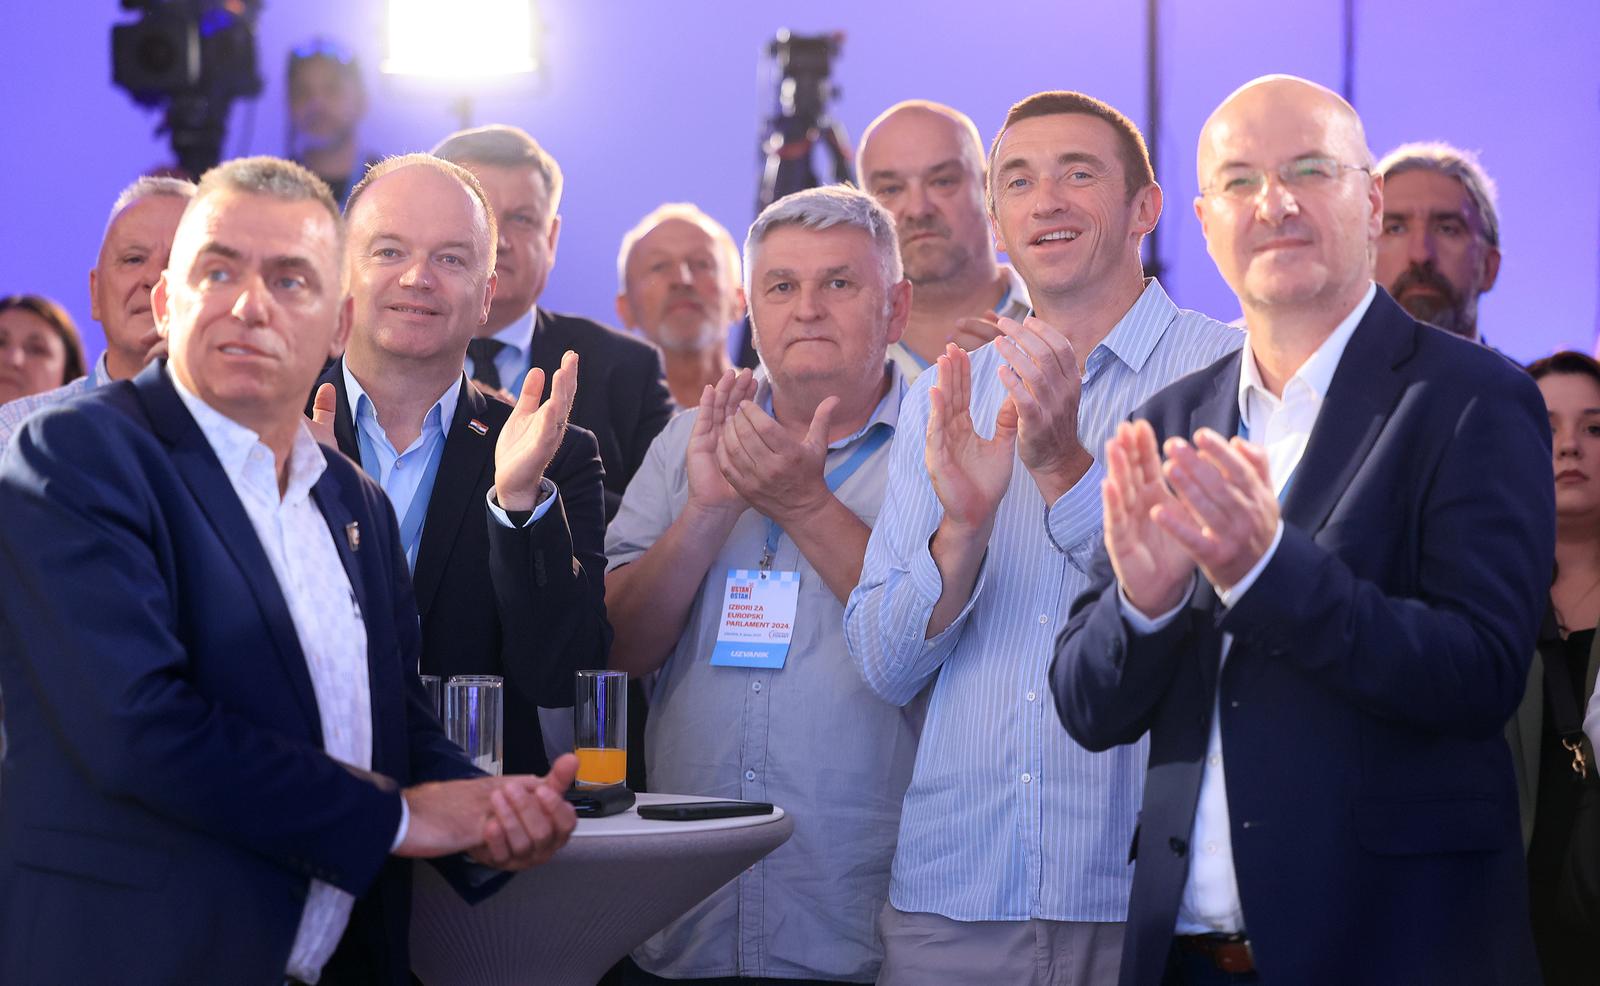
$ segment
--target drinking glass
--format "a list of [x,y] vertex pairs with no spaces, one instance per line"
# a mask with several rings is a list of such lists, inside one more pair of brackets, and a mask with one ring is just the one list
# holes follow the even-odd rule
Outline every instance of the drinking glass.
[[445,687],[445,731],[448,737],[463,749],[475,766],[489,774],[501,775],[503,762],[503,680],[500,676],[482,675],[457,675],[450,678]]
[[579,761],[577,779],[580,783],[602,785],[623,783],[626,778],[627,750],[627,675],[621,671],[581,670],[577,672],[574,723],[575,746]]

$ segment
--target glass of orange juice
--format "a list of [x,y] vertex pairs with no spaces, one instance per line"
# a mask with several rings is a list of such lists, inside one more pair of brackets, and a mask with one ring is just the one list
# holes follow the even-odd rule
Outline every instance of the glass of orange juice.
[[627,710],[627,675],[621,671],[581,670],[577,672],[574,729],[575,746],[579,761],[577,781],[584,784],[603,785],[623,783],[626,777]]

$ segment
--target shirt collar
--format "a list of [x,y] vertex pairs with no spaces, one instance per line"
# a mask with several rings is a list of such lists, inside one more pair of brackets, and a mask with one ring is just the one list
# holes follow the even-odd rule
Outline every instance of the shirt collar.
[[92,381],[91,387],[103,387],[112,382],[108,367],[108,352],[102,352],[93,367],[91,375]]
[[1084,359],[1086,372],[1092,371],[1095,352],[1103,347],[1136,373],[1141,370],[1169,325],[1176,319],[1179,310],[1155,277],[1144,278],[1145,287],[1134,303],[1098,345]]
[[[889,376],[889,386],[885,394],[862,427],[851,434],[829,444],[829,450],[836,450],[850,445],[879,425],[884,425],[893,430],[897,427],[901,402],[909,386],[907,378],[901,366],[894,359],[885,359],[885,369]],[[755,402],[770,414],[772,406],[772,386],[763,364],[754,371],[757,388],[754,398]]]
[[[258,474],[247,473],[251,452],[258,447],[265,451],[273,494],[277,494],[276,464],[271,451],[260,440],[259,434],[214,409],[185,387],[168,364],[164,370],[234,487],[265,485],[265,480]],[[302,419],[298,424],[288,463],[288,481],[281,495],[282,504],[291,505],[303,501],[327,467],[325,455]]]
[[[1361,299],[1324,341],[1285,383],[1284,392],[1286,397],[1290,386],[1297,380],[1313,394],[1319,401],[1325,397],[1346,346],[1375,297],[1376,286],[1373,282]],[[1263,380],[1248,340],[1243,350],[1237,399],[1243,424],[1249,429],[1249,395],[1254,390],[1265,396],[1271,395]]]
[[[455,416],[461,390],[461,379],[457,379],[440,397],[425,415],[419,439],[427,437],[431,433],[445,434]],[[359,428],[365,420],[377,425],[374,404],[350,370],[346,361],[340,360],[344,380],[353,423]],[[397,448],[397,452],[405,452]]]
[[525,315],[494,334],[491,338],[502,343],[510,349],[516,352],[520,360],[525,361],[530,351],[534,332],[537,307],[530,309]]

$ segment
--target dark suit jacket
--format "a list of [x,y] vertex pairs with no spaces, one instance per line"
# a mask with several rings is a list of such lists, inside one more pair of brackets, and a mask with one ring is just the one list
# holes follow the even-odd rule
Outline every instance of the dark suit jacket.
[[620,506],[621,498],[652,442],[676,410],[666,385],[660,353],[650,344],[585,318],[554,313],[538,308],[528,368],[541,367],[547,375],[543,398],[549,398],[551,378],[567,349],[576,352],[580,358],[579,381],[570,421],[594,433],[605,468],[605,518],[608,523]]
[[[1174,622],[1152,635],[1135,635],[1124,621],[1103,545],[1061,637],[1051,674],[1058,712],[1072,737],[1093,751],[1134,741],[1148,731],[1151,743],[1121,983],[1159,984],[1187,875],[1191,835],[1214,701],[1219,706],[1234,863],[1246,924],[1264,982],[1297,984],[1518,984],[1536,981],[1512,767],[1502,728],[1519,702],[1546,596],[1555,535],[1549,428],[1538,388],[1501,357],[1412,320],[1381,289],[1344,352],[1283,506],[1284,536],[1256,583],[1227,611],[1203,578]],[[1168,387],[1134,414],[1151,422],[1160,440],[1208,426],[1227,436],[1237,433],[1239,353]],[[1218,682],[1223,632],[1234,640]]]
[[[611,634],[604,607],[604,527],[601,462],[591,433],[570,425],[545,474],[558,488],[556,503],[530,528],[512,529],[499,524],[487,511],[485,497],[494,480],[494,448],[512,408],[485,397],[464,379],[426,514],[413,578],[422,626],[422,672],[436,675],[493,674],[504,677],[504,736],[507,773],[544,773],[548,768],[537,713],[538,707],[559,708],[573,706],[576,669],[605,667]],[[338,397],[335,433],[341,451],[359,462],[361,455],[339,360],[317,382],[334,384]],[[476,419],[486,430],[481,436],[469,424]]]
[[[388,855],[402,809],[396,786],[476,774],[431,716],[414,670],[419,648],[415,607],[394,518],[382,491],[337,454],[312,491],[347,570],[368,634],[374,776],[361,777],[324,755],[316,698],[288,607],[249,518],[204,436],[157,362],[132,381],[115,383],[31,419],[0,461],[0,666],[10,739],[0,804],[0,983],[281,983],[310,881],[315,877],[360,897],[345,938],[370,946],[371,982],[406,983],[410,866]],[[359,550],[353,550],[345,530],[359,524]]]

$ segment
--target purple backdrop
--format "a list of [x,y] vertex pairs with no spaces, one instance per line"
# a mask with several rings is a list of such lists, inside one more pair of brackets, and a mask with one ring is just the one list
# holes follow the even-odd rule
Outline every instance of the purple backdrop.
[[[1044,88],[1077,88],[1104,98],[1144,122],[1143,4],[1078,4],[1054,0],[987,6],[931,0],[907,8],[825,0],[787,6],[720,0],[673,4],[593,0],[539,5],[545,68],[540,77],[477,96],[473,121],[516,123],[533,132],[561,161],[568,177],[559,260],[545,298],[551,306],[611,320],[617,240],[638,217],[663,200],[694,200],[740,235],[752,216],[760,125],[772,98],[760,53],[779,26],[805,32],[844,29],[848,36],[836,77],[845,92],[834,108],[853,138],[882,107],[909,96],[938,99],[965,109],[988,135],[1014,99]],[[1546,0],[1521,7],[1482,0],[1419,0],[1409,5],[1357,2],[1356,101],[1377,154],[1408,139],[1439,138],[1478,150],[1500,186],[1504,262],[1497,288],[1483,300],[1480,323],[1492,342],[1523,360],[1565,346],[1591,350],[1600,316],[1600,58],[1600,7],[1591,0]],[[56,4],[10,4],[0,72],[6,119],[0,144],[5,232],[0,238],[0,293],[35,290],[67,304],[96,352],[102,341],[88,315],[87,280],[110,199],[135,174],[171,157],[152,133],[156,120],[110,84],[109,27],[124,17],[116,0],[74,0]],[[1265,71],[1295,72],[1339,88],[1343,3],[1220,0],[1205,4],[1168,2],[1164,26],[1165,125],[1159,135],[1158,174],[1168,194],[1162,244],[1169,289],[1180,304],[1230,319],[1238,308],[1209,261],[1192,212],[1194,142],[1205,115],[1234,86]],[[228,143],[231,154],[281,152],[285,133],[283,66],[288,47],[315,33],[338,37],[363,55],[373,97],[365,143],[384,153],[423,149],[456,125],[449,94],[380,77],[382,0],[268,0],[258,38],[267,87],[257,106],[236,108]]]

